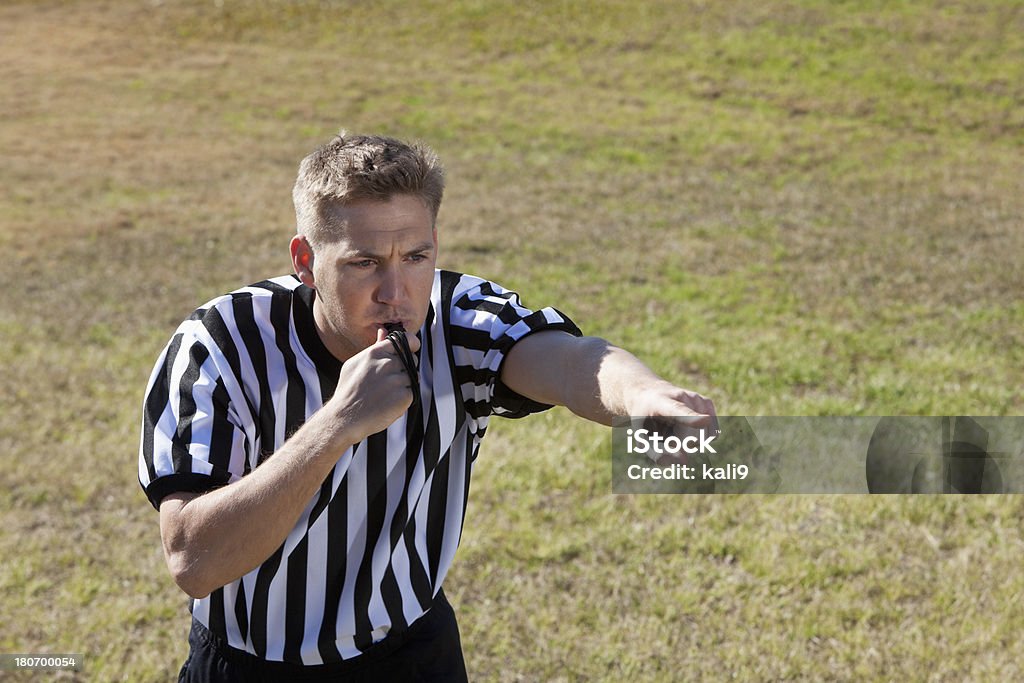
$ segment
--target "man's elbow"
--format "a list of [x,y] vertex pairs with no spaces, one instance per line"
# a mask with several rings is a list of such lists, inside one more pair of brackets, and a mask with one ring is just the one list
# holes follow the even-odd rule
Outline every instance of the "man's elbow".
[[165,549],[165,562],[172,577],[177,586],[192,598],[199,599],[206,597],[217,588],[203,573],[200,564],[196,559],[191,557],[185,552],[170,552]]
[[160,530],[164,559],[169,572],[175,582],[185,593],[194,598],[204,598],[217,588],[208,576],[207,566],[202,560],[203,551],[199,549],[195,537],[189,530],[188,516],[184,509],[198,495],[193,493],[175,493],[164,498],[160,506]]

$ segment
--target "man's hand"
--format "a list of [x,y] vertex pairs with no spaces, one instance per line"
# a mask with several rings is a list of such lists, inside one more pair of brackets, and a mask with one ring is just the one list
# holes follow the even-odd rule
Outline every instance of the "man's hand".
[[[385,429],[407,411],[413,401],[409,377],[395,347],[387,340],[385,331],[381,327],[378,331],[376,342],[345,362],[342,368],[336,390],[328,405],[330,409],[337,411],[345,426],[345,442],[354,443]],[[414,355],[420,347],[420,340],[414,335],[407,335],[409,347]]]
[[628,415],[633,416],[668,417],[676,417],[678,422],[685,427],[700,427],[713,430],[717,428],[717,417],[715,407],[711,400],[695,392],[678,387],[666,381],[659,380],[638,384],[630,389],[625,400]]

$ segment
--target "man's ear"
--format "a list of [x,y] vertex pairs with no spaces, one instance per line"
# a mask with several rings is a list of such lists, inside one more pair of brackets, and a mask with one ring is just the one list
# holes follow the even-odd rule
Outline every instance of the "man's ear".
[[302,235],[295,235],[290,242],[290,251],[293,267],[301,282],[308,287],[315,289],[315,279],[313,273],[314,254],[311,246],[310,246],[306,237]]

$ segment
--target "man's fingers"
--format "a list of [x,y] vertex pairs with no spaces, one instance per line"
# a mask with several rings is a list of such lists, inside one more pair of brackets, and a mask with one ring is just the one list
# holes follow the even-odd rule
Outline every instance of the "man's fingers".
[[[411,352],[416,355],[421,345],[421,343],[417,335],[406,331],[405,336]],[[388,331],[381,327],[377,327],[377,343],[387,339]]]
[[717,431],[719,427],[714,404],[710,400],[691,392],[686,393],[661,404],[648,419],[652,418],[657,422],[668,422],[671,426],[683,432],[690,433],[699,429],[707,431]]
[[415,335],[411,337],[399,324],[387,326],[389,330],[387,338],[394,348],[397,356],[408,376],[409,380],[408,387],[411,391],[414,403],[419,401],[419,383],[417,363],[414,349],[419,349],[419,343]]
[[710,416],[706,414],[700,413],[684,407],[680,410],[680,414],[673,417],[675,422],[681,425],[689,427],[697,427],[704,426],[708,423]]
[[407,339],[409,346],[410,350],[413,354],[417,353],[421,345],[421,343],[419,339],[415,333],[407,333]]
[[710,418],[708,423],[708,427],[716,431],[720,430],[716,409],[712,400],[704,397],[700,396],[702,403],[702,409]]

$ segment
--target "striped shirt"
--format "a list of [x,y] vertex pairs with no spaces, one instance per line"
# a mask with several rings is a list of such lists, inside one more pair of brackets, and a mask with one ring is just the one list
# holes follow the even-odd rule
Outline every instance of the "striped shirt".
[[[388,428],[347,449],[310,501],[281,547],[257,569],[189,605],[193,617],[232,646],[266,659],[312,665],[352,658],[391,632],[399,633],[425,613],[442,584],[460,540],[472,467],[491,414],[517,418],[549,407],[512,392],[499,380],[503,358],[516,341],[536,331],[553,329],[582,334],[568,318],[553,308],[532,311],[521,306],[518,295],[480,278],[439,270],[435,275],[418,355],[421,401]],[[238,481],[280,447],[334,392],[342,364],[323,345],[313,323],[313,291],[290,275],[248,286],[206,303],[181,324],[157,361],[144,398],[138,480],[155,508],[171,492],[202,492]]]

